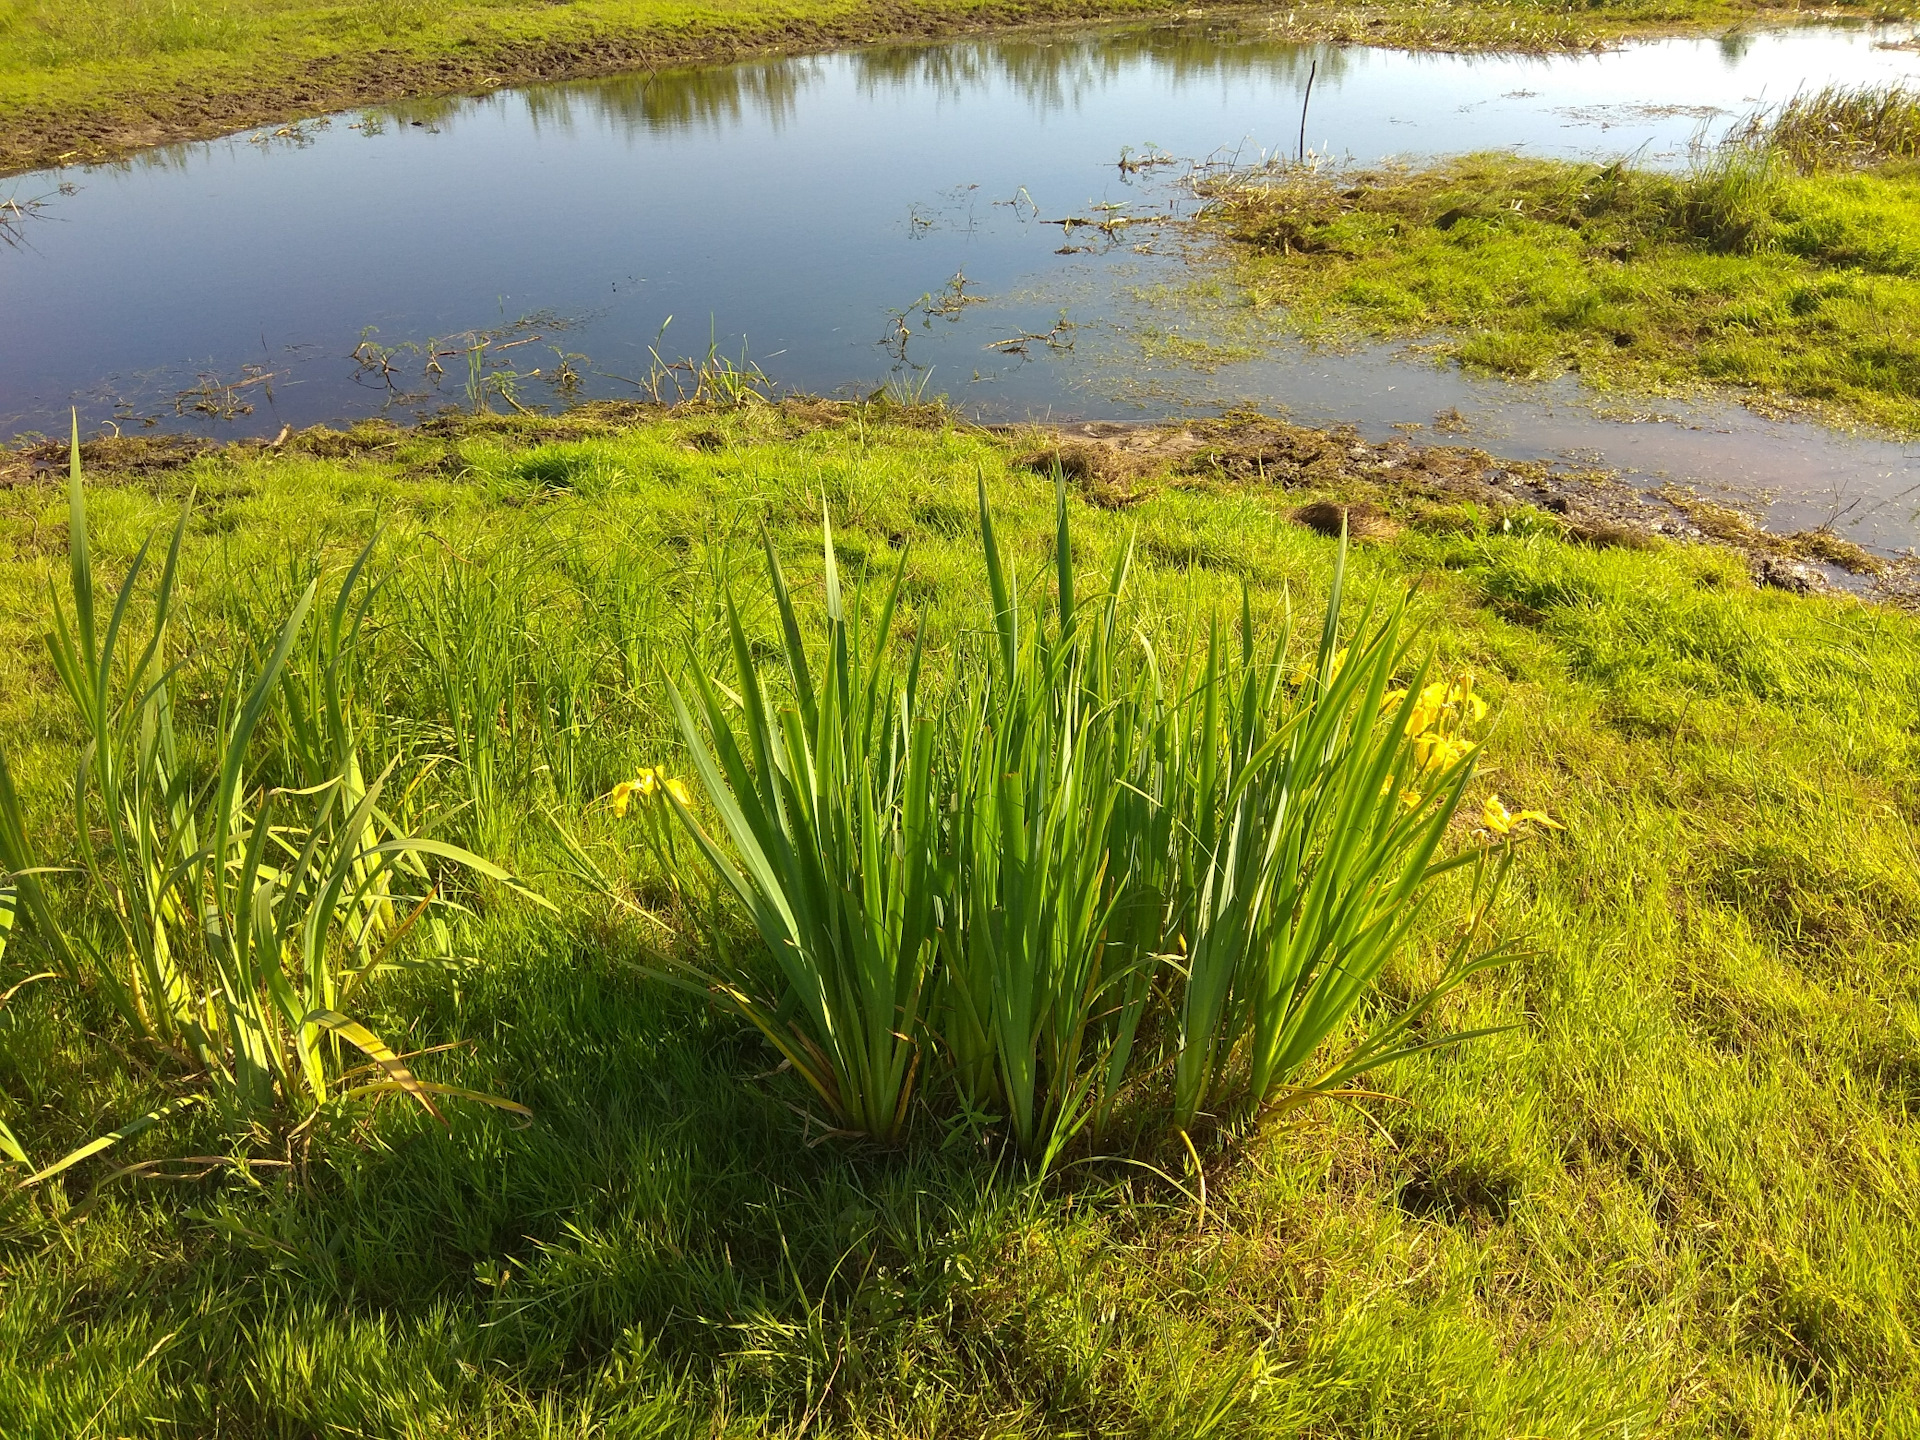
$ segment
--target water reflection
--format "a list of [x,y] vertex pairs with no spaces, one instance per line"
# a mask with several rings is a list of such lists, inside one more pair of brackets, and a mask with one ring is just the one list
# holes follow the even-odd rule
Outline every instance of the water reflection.
[[[1387,53],[1392,71],[1460,74],[1480,68],[1490,76],[1529,69],[1545,74],[1598,66],[1613,55],[1514,56],[1494,53],[1422,54],[1270,39],[1255,23],[1145,23],[1089,33],[981,39],[940,45],[895,44],[827,55],[646,72],[469,97],[424,97],[364,112],[351,126],[370,138],[403,126],[442,132],[486,114],[517,113],[538,130],[566,137],[588,122],[629,137],[703,131],[719,134],[760,127],[777,132],[792,124],[809,95],[831,90],[835,68],[844,68],[858,97],[869,102],[899,100],[948,105],[987,96],[1016,97],[1038,116],[1071,110],[1118,84],[1171,96],[1202,84],[1234,83],[1298,96],[1312,72],[1324,96]],[[1741,68],[1766,42],[1778,49],[1784,32],[1737,30],[1711,41],[1689,42],[1715,52],[1728,70]],[[118,165],[177,170],[205,147],[197,143],[157,147]],[[245,137],[248,143],[297,149],[330,123],[322,119]],[[1798,88],[1799,74],[1776,65],[1745,93],[1755,101],[1773,90]],[[1844,31],[1829,26],[1805,30],[1810,46]],[[1809,53],[1808,68],[1817,71],[1823,62]]]
[[1718,48],[1723,58],[1730,64],[1735,64],[1744,59],[1751,49],[1755,38],[1754,31],[1735,29],[1727,33],[1718,40]]
[[855,52],[852,57],[862,92],[870,95],[909,87],[929,89],[949,101],[991,87],[1008,89],[1039,111],[1070,108],[1084,95],[1123,76],[1146,77],[1149,83],[1174,89],[1205,81],[1256,79],[1284,89],[1302,87],[1312,66],[1331,82],[1345,73],[1355,52],[1339,46],[1265,40],[1237,29],[1160,26],[1119,31],[1098,37],[1064,37],[1041,40],[1000,40],[942,47],[894,47]]
[[794,120],[803,94],[822,85],[827,71],[818,58],[801,58],[713,68],[655,72],[623,76],[577,85],[555,86],[520,93],[517,98],[534,124],[558,125],[569,130],[582,115],[625,133],[673,133],[699,128],[714,131],[734,130],[751,121],[777,132]]
[[780,59],[716,67],[655,71],[484,96],[417,101],[364,116],[362,128],[379,134],[375,113],[385,114],[390,124],[451,128],[465,116],[501,106],[516,107],[536,127],[567,135],[588,120],[627,135],[674,133],[695,129],[724,132],[752,124],[778,132],[793,121],[805,96],[826,86],[831,62],[848,66],[857,95],[869,101],[912,96],[917,103],[954,103],[986,94],[1011,95],[1041,115],[1073,108],[1085,97],[1122,79],[1171,92],[1204,82],[1251,81],[1280,90],[1302,89],[1311,70],[1320,85],[1338,85],[1360,52],[1347,47],[1266,40],[1238,29],[1161,25],[1078,36],[991,39],[938,46],[892,45],[848,52],[841,56]]
[[[1362,47],[1275,40],[1242,23],[1136,25],[1086,34],[987,39],[938,45],[885,45],[833,55],[759,61],[716,67],[657,71],[494,94],[412,101],[361,117],[368,135],[394,124],[444,130],[476,115],[511,106],[537,128],[565,136],[589,121],[628,137],[704,131],[716,134],[761,127],[777,132],[793,124],[808,96],[833,90],[836,69],[844,69],[857,96],[870,103],[911,99],[917,104],[954,105],[988,96],[1017,98],[1037,116],[1071,111],[1118,84],[1172,97],[1199,86],[1232,84],[1299,96],[1311,72],[1323,96],[1330,97],[1369,66],[1389,70],[1421,89],[1426,77],[1484,71],[1490,99],[1497,76],[1530,72],[1534,79],[1617,68],[1619,53],[1518,56],[1493,53],[1439,54],[1370,51]],[[1738,29],[1716,39],[1684,43],[1716,55],[1725,71],[1753,70],[1757,50],[1772,49],[1739,96],[1748,105],[1791,92],[1826,63],[1815,51],[1843,31],[1830,26],[1803,30],[1807,53],[1804,67],[1793,59],[1790,33]],[[136,163],[175,164],[192,147],[172,147],[142,156]],[[1445,114],[1432,114],[1423,123],[1445,129]]]

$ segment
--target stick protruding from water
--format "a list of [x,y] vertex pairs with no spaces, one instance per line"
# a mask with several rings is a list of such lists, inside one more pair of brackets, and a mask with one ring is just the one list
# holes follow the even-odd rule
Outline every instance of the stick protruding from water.
[[1305,130],[1312,89],[1317,72],[1317,57],[1310,65],[1309,79],[1304,92],[1299,130],[1297,163],[1304,165],[1305,155]]

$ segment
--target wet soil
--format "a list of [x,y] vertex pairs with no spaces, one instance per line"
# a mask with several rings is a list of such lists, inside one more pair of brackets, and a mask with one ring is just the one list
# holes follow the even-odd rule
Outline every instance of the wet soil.
[[1920,573],[1912,563],[1873,554],[1824,528],[1784,535],[1764,530],[1747,514],[1675,486],[1646,489],[1612,471],[1508,460],[1470,446],[1395,440],[1368,442],[1347,426],[1314,430],[1243,409],[1215,419],[1165,425],[1098,422],[1011,431],[1026,466],[1047,474],[1058,466],[1092,502],[1120,509],[1164,486],[1228,481],[1302,493],[1292,519],[1323,534],[1347,533],[1361,542],[1390,539],[1402,530],[1545,529],[1582,544],[1649,549],[1662,543],[1719,545],[1745,555],[1755,583],[1804,594],[1846,590],[1910,607],[1920,599]]
[[[1610,471],[1504,459],[1472,446],[1401,440],[1369,443],[1348,427],[1312,428],[1243,408],[1219,417],[1168,424],[1101,422],[987,427],[1033,472],[1064,473],[1090,502],[1119,510],[1166,487],[1253,486],[1294,494],[1293,521],[1328,536],[1345,530],[1359,544],[1387,541],[1407,530],[1546,531],[1581,544],[1646,549],[1665,543],[1717,546],[1743,554],[1755,583],[1804,595],[1845,591],[1909,608],[1920,607],[1920,563],[1876,555],[1823,528],[1784,535],[1764,530],[1743,512],[1674,486],[1649,489]],[[483,434],[527,446],[616,435],[636,425],[709,413],[712,407],[595,401],[555,415],[443,415],[410,427],[372,418],[344,430],[319,426],[262,439],[221,442],[177,435],[105,436],[82,441],[81,461],[92,485],[139,484],[207,459],[245,460],[269,452],[342,460],[389,458],[402,447],[442,441],[446,453],[427,470],[458,466],[457,441]],[[797,396],[758,406],[760,435],[786,439],[873,419],[872,405]],[[0,489],[62,484],[70,461],[65,442],[40,441],[0,452]],[[940,405],[885,406],[888,421],[934,427],[964,422]],[[688,443],[700,446],[707,432],[694,432]]]
[[[1909,607],[1920,604],[1920,567],[1870,553],[1826,529],[1780,534],[1763,530],[1747,514],[1676,487],[1648,490],[1609,471],[1503,459],[1472,446],[1392,440],[1370,444],[1349,427],[1313,429],[1244,408],[1222,416],[1170,424],[1104,422],[986,427],[1016,451],[1017,462],[1038,473],[1063,472],[1090,503],[1121,510],[1167,486],[1248,485],[1299,493],[1292,520],[1328,536],[1346,532],[1360,544],[1390,540],[1404,531],[1546,529],[1581,544],[1645,549],[1664,543],[1720,545],[1745,555],[1755,583],[1804,594],[1846,590]],[[552,416],[443,415],[411,427],[373,418],[344,430],[318,426],[261,439],[220,442],[178,435],[104,436],[82,441],[81,462],[91,484],[139,483],[209,458],[240,460],[271,452],[340,460],[388,456],[407,442],[442,440],[452,462],[457,441],[484,433],[527,446],[617,435],[637,424],[696,415],[711,407],[595,402]],[[855,423],[871,408],[858,403],[792,396],[762,407],[764,433],[784,439]],[[0,489],[61,483],[70,462],[66,443],[44,440],[0,452]],[[886,408],[889,421],[932,426],[955,423],[954,414],[937,405]]]

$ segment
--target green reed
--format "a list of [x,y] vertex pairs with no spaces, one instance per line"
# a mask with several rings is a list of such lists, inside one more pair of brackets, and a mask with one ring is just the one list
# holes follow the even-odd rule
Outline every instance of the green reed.
[[[1370,998],[1383,968],[1416,934],[1440,876],[1485,858],[1477,846],[1443,858],[1440,849],[1475,766],[1476,752],[1442,749],[1421,764],[1427,668],[1416,664],[1403,691],[1388,693],[1409,666],[1402,604],[1361,615],[1351,647],[1339,644],[1345,556],[1337,564],[1315,660],[1288,694],[1281,677],[1287,636],[1262,661],[1245,611],[1240,662],[1227,660],[1217,625],[1210,636],[1204,672],[1184,717],[1189,819],[1174,831],[1182,853],[1170,868],[1188,877],[1180,934],[1185,943],[1172,1121],[1184,1131],[1206,1112],[1245,1118],[1272,1115],[1424,1048],[1472,1037],[1458,1034],[1413,1044],[1407,1034],[1444,994],[1503,954],[1464,952],[1413,1005],[1378,1022],[1340,1058],[1308,1067]],[[1476,885],[1474,915],[1492,899]]]
[[1025,606],[995,538],[982,484],[981,521],[994,618],[990,662],[974,671],[965,722],[952,745],[950,846],[956,883],[942,947],[944,991],[940,1045],[970,1106],[1003,1116],[1016,1147],[1045,1164],[1092,1115],[1105,1112],[1110,1098],[1099,1082],[1114,1068],[1098,1061],[1129,1043],[1145,994],[1131,991],[1125,1013],[1107,1025],[1106,995],[1135,959],[1108,942],[1110,922],[1121,897],[1109,874],[1116,822],[1136,812],[1119,802],[1127,790],[1132,729],[1114,703],[1115,651],[1126,642],[1113,607],[1124,579],[1124,556],[1102,605],[1077,603],[1063,485],[1057,493],[1055,626]]
[[[891,623],[904,570],[896,573],[870,629],[862,624],[859,597],[845,604],[829,528],[824,531],[827,635],[817,678],[772,543],[765,548],[782,626],[780,681],[788,694],[776,700],[763,685],[736,607],[727,603],[737,697],[694,668],[691,678],[699,720],[677,686],[668,685],[672,706],[695,766],[733,849],[729,855],[676,794],[671,800],[715,871],[746,906],[778,966],[787,993],[778,1002],[756,996],[736,980],[681,964],[671,974],[705,990],[756,1025],[813,1088],[840,1126],[888,1141],[901,1136],[921,1064],[921,1023],[939,932],[942,876],[933,767],[935,724],[919,707],[920,651],[917,645],[902,675],[890,664]],[[745,735],[736,740],[733,716],[738,710]]]

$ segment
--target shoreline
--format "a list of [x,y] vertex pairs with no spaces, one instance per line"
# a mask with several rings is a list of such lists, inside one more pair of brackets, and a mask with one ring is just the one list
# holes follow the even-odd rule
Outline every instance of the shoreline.
[[[1651,487],[1604,468],[1565,468],[1541,461],[1507,459],[1475,445],[1392,439],[1369,442],[1350,426],[1309,427],[1245,406],[1211,417],[1132,422],[1102,421],[982,424],[938,403],[911,406],[789,395],[739,405],[590,401],[550,414],[449,413],[405,425],[385,419],[367,419],[341,429],[320,424],[266,438],[214,442],[183,435],[99,436],[81,441],[82,467],[95,485],[138,483],[209,460],[243,463],[270,456],[367,461],[422,442],[456,448],[465,439],[484,437],[513,449],[616,437],[663,422],[745,409],[764,410],[795,435],[826,431],[879,418],[972,431],[1008,449],[1012,465],[1047,475],[1057,466],[1093,505],[1125,510],[1164,490],[1223,483],[1300,494],[1292,519],[1309,529],[1336,535],[1343,515],[1359,541],[1389,540],[1409,529],[1435,531],[1489,526],[1503,533],[1545,533],[1592,548],[1654,549],[1664,544],[1715,548],[1742,556],[1754,585],[1802,595],[1846,595],[1908,609],[1920,608],[1920,567],[1902,557],[1876,554],[1823,527],[1790,533],[1765,530],[1747,513],[1679,486]],[[64,484],[70,455],[66,441],[51,439],[0,449],[0,491]]]
[[507,28],[358,50],[290,46],[285,57],[235,52],[189,52],[191,58],[132,65],[102,62],[22,73],[20,100],[0,96],[0,180],[39,170],[118,163],[143,151],[367,107],[651,70],[698,68],[872,46],[932,43],[993,35],[1040,36],[1066,28],[1211,20],[1237,25],[1264,18],[1268,37],[1300,43],[1360,44],[1412,51],[1534,53],[1591,49],[1676,35],[1822,23],[1895,23],[1913,14],[1898,3],[1865,14],[1844,8],[1710,3],[1624,12],[1547,13],[1520,7],[1310,6],[1279,15],[1245,4],[1202,9],[1126,0],[996,0],[964,11],[908,3],[869,9],[840,8],[825,0],[816,13],[745,19],[717,14],[674,25],[597,26],[593,20],[533,36]]

